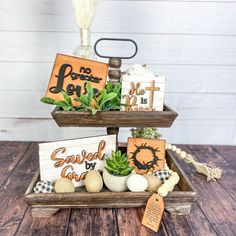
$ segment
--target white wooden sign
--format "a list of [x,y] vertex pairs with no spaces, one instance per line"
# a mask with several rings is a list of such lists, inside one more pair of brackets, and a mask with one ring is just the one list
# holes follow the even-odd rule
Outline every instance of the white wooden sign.
[[83,185],[83,181],[88,171],[93,169],[98,170],[103,170],[107,156],[111,155],[112,151],[116,151],[116,135],[107,135],[105,136],[100,136],[88,138],[78,139],[63,141],[47,143],[39,144],[39,150],[40,172],[41,180],[48,180],[53,182],[62,177],[70,179],[73,183],[75,187]]
[[121,110],[130,111],[163,111],[164,98],[165,84],[165,77],[157,76],[152,76],[148,77],[139,75],[128,75],[124,74],[122,78],[121,104],[125,104],[125,106],[121,106]]

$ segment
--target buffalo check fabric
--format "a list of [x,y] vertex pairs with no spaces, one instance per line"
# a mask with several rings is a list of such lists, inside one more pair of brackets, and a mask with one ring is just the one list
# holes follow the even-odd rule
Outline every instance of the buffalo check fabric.
[[167,170],[159,170],[161,171],[157,171],[152,174],[159,178],[162,182],[163,183],[169,178],[169,174]]
[[54,191],[54,188],[52,182],[48,181],[40,181],[39,183],[38,181],[34,188],[33,191],[34,189],[34,193],[50,193]]

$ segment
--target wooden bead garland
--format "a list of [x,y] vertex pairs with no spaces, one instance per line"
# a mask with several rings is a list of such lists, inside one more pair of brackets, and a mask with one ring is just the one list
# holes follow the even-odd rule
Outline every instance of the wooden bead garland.
[[206,163],[197,162],[194,158],[194,156],[190,154],[188,154],[184,151],[182,151],[179,147],[178,149],[175,145],[167,144],[166,145],[166,149],[171,150],[177,153],[180,156],[181,160],[182,158],[185,162],[193,164],[195,168],[198,172],[203,174],[207,176],[207,181],[219,179],[221,177],[222,171],[220,168],[216,168]]
[[179,182],[180,178],[178,174],[178,173],[175,172],[170,169],[169,168],[167,164],[165,162],[164,169],[168,171],[170,175],[169,179],[164,182],[158,189],[158,194],[163,197],[165,197],[168,193],[169,192],[173,191],[174,188],[177,183]]

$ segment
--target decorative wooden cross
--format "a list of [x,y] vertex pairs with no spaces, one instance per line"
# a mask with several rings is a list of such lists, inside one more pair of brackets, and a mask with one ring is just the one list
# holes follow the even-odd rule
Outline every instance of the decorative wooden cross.
[[160,87],[155,87],[155,82],[153,79],[151,82],[151,87],[145,87],[146,90],[150,90],[150,109],[152,112],[153,108],[153,103],[154,91],[160,91]]

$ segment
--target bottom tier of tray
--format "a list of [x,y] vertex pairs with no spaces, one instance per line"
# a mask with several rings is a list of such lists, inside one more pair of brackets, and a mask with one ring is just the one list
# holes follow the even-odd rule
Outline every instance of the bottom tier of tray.
[[[55,193],[37,194],[33,193],[33,187],[40,178],[38,170],[25,194],[25,200],[31,207],[32,216],[37,217],[45,217],[50,216],[55,213],[60,209],[65,208],[120,208],[141,207],[145,206],[148,199],[152,193],[146,192],[120,192],[118,193],[110,191],[104,188],[102,192],[96,193],[87,193],[84,187],[79,187],[75,193]],[[172,152],[168,151],[166,153],[166,161],[171,169],[179,174],[180,180],[174,191],[169,193],[164,199],[165,203],[165,209],[170,213],[174,213],[180,215],[189,214],[193,201],[195,201],[197,194],[194,188],[181,168],[176,162]],[[125,146],[119,148],[124,150]]]

